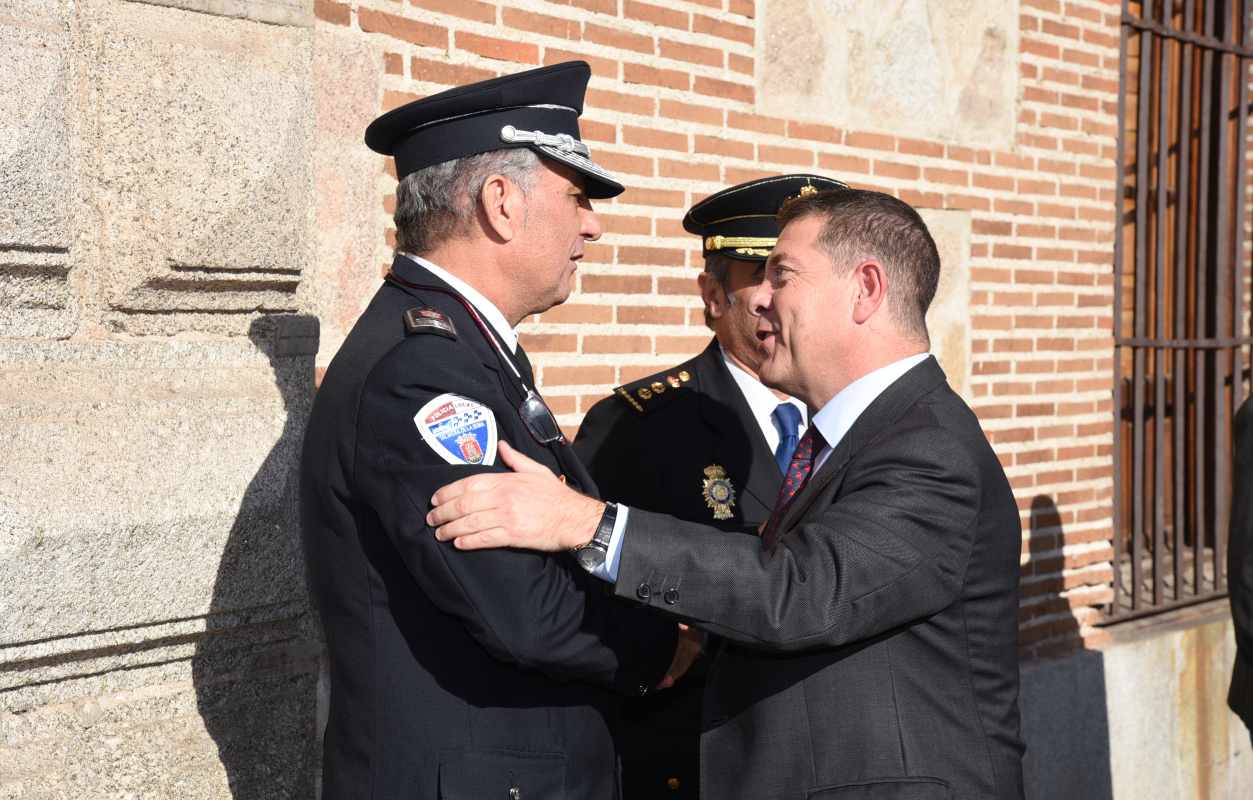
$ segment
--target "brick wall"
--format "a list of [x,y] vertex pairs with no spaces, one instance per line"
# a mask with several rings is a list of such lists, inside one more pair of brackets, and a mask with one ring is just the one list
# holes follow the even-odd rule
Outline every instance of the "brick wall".
[[[678,223],[687,206],[724,186],[775,172],[814,171],[892,193],[920,208],[964,209],[972,213],[971,312],[973,404],[1010,477],[1023,513],[1022,647],[1026,656],[1054,651],[1100,635],[1090,626],[1111,594],[1112,274],[1120,5],[1112,0],[1020,0],[1020,99],[1013,149],[993,150],[755,113],[755,47],[759,23],[752,0],[678,0],[661,5],[630,0],[530,0],[502,5],[478,0],[316,0],[318,24],[356,29],[385,54],[382,111],[453,85],[574,58],[586,59],[594,69],[582,128],[596,158],[629,186],[624,196],[598,205],[606,232],[581,263],[579,289],[567,304],[524,323],[523,341],[536,363],[547,399],[569,430],[613,386],[689,357],[708,341],[694,287],[701,252]],[[379,158],[379,215],[390,218],[394,181]]]

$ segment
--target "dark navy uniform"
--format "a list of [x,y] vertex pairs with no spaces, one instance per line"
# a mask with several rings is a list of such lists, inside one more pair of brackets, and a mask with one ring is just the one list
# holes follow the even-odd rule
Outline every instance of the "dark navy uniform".
[[[617,388],[614,395],[595,404],[589,411],[573,445],[606,497],[634,507],[751,535],[770,517],[783,475],[741,390],[727,367],[716,339],[700,355],[675,367]],[[699,736],[701,728],[701,696],[718,644],[712,643],[703,659],[670,691],[627,703],[619,735],[625,793],[629,800],[695,798],[699,795]],[[761,265],[779,236],[775,214],[787,199],[815,191],[844,188],[844,184],[821,175],[798,174],[769,177],[724,189],[690,208],[683,221],[685,230],[702,237],[703,253]]]
[[[504,440],[590,494],[596,488],[564,440],[542,445],[519,413],[534,377],[520,348],[515,358],[444,282],[413,260],[397,255],[389,282],[380,288],[328,368],[313,407],[301,457],[301,517],[311,593],[322,618],[330,658],[331,696],[324,748],[323,798],[595,799],[618,796],[617,762],[610,726],[617,694],[639,695],[661,680],[675,651],[674,623],[610,598],[606,585],[585,573],[569,555],[506,550],[463,552],[436,540],[424,520],[434,490],[473,473],[505,469],[494,458],[496,441]],[[551,127],[566,119],[549,105],[565,106],[570,121],[577,115],[588,70],[536,70],[542,79],[579,80],[578,98],[544,99],[548,88],[499,79],[466,95],[474,105],[522,106],[541,103],[531,118]],[[464,131],[471,108],[437,98],[429,98]],[[529,135],[544,147],[567,147],[566,138],[509,128],[508,136]],[[389,122],[403,136],[411,124],[430,136],[429,124],[402,116]],[[509,117],[493,111],[485,123],[497,142]],[[408,168],[421,161],[421,149],[409,152]]]

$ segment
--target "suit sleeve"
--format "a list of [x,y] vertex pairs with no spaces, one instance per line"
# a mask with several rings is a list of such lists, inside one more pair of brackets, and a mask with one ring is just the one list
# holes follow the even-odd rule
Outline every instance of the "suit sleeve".
[[871,637],[934,614],[956,601],[971,552],[981,493],[979,470],[967,446],[936,425],[895,432],[885,441],[865,446],[846,468],[837,499],[820,510],[810,509],[804,522],[787,533],[772,550],[765,550],[757,538],[724,536],[713,529],[633,509],[625,536],[616,593],[623,597],[644,598],[655,609],[691,619],[709,631],[750,646],[786,651],[846,644]]
[[1253,663],[1253,495],[1247,487],[1253,486],[1253,398],[1245,401],[1236,417],[1235,432],[1233,483],[1234,490],[1230,520],[1230,536],[1228,556],[1229,593],[1238,652],[1246,662]]
[[422,440],[413,416],[435,396],[451,392],[485,404],[494,412],[502,436],[501,413],[517,413],[504,406],[496,376],[473,362],[458,363],[456,345],[435,337],[409,337],[376,366],[366,384],[357,416],[359,436],[354,480],[418,585],[442,611],[458,618],[473,637],[496,658],[564,680],[581,680],[632,694],[659,681],[673,657],[676,636],[674,622],[615,600],[566,554],[551,555],[511,550],[463,552],[437,540],[425,521],[433,492],[443,485],[478,472],[505,470],[503,466],[448,464]]

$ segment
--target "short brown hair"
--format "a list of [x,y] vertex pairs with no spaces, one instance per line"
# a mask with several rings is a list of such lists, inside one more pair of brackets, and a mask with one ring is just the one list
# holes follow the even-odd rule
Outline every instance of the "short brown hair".
[[874,257],[883,264],[889,279],[889,299],[899,322],[910,332],[927,338],[925,316],[937,289],[940,270],[940,260],[937,248],[924,222],[914,209],[902,201],[884,193],[864,190],[848,189],[823,191],[792,199],[781,208],[778,215],[780,228],[803,217],[818,216],[825,220],[817,242],[828,254],[838,270],[850,268],[856,259]]

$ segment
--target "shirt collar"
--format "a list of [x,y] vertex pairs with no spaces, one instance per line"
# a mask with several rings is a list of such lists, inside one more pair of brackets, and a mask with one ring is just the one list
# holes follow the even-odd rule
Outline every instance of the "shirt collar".
[[801,412],[800,432],[804,430],[808,414],[805,405],[794,397],[783,400],[778,399],[771,390],[744,369],[736,362],[719,346],[722,358],[748,404],[753,415],[761,423],[764,419],[764,424],[773,425],[771,413],[783,402],[789,402],[796,406]]
[[820,410],[814,414],[813,423],[824,438],[829,448],[835,447],[869,405],[890,386],[911,369],[929,357],[930,353],[921,353],[906,357],[868,373],[845,387]]
[[420,265],[442,280],[459,293],[472,305],[499,336],[511,353],[516,354],[518,339],[517,331],[510,326],[504,316],[496,306],[468,283],[426,259],[406,252],[399,253]]

